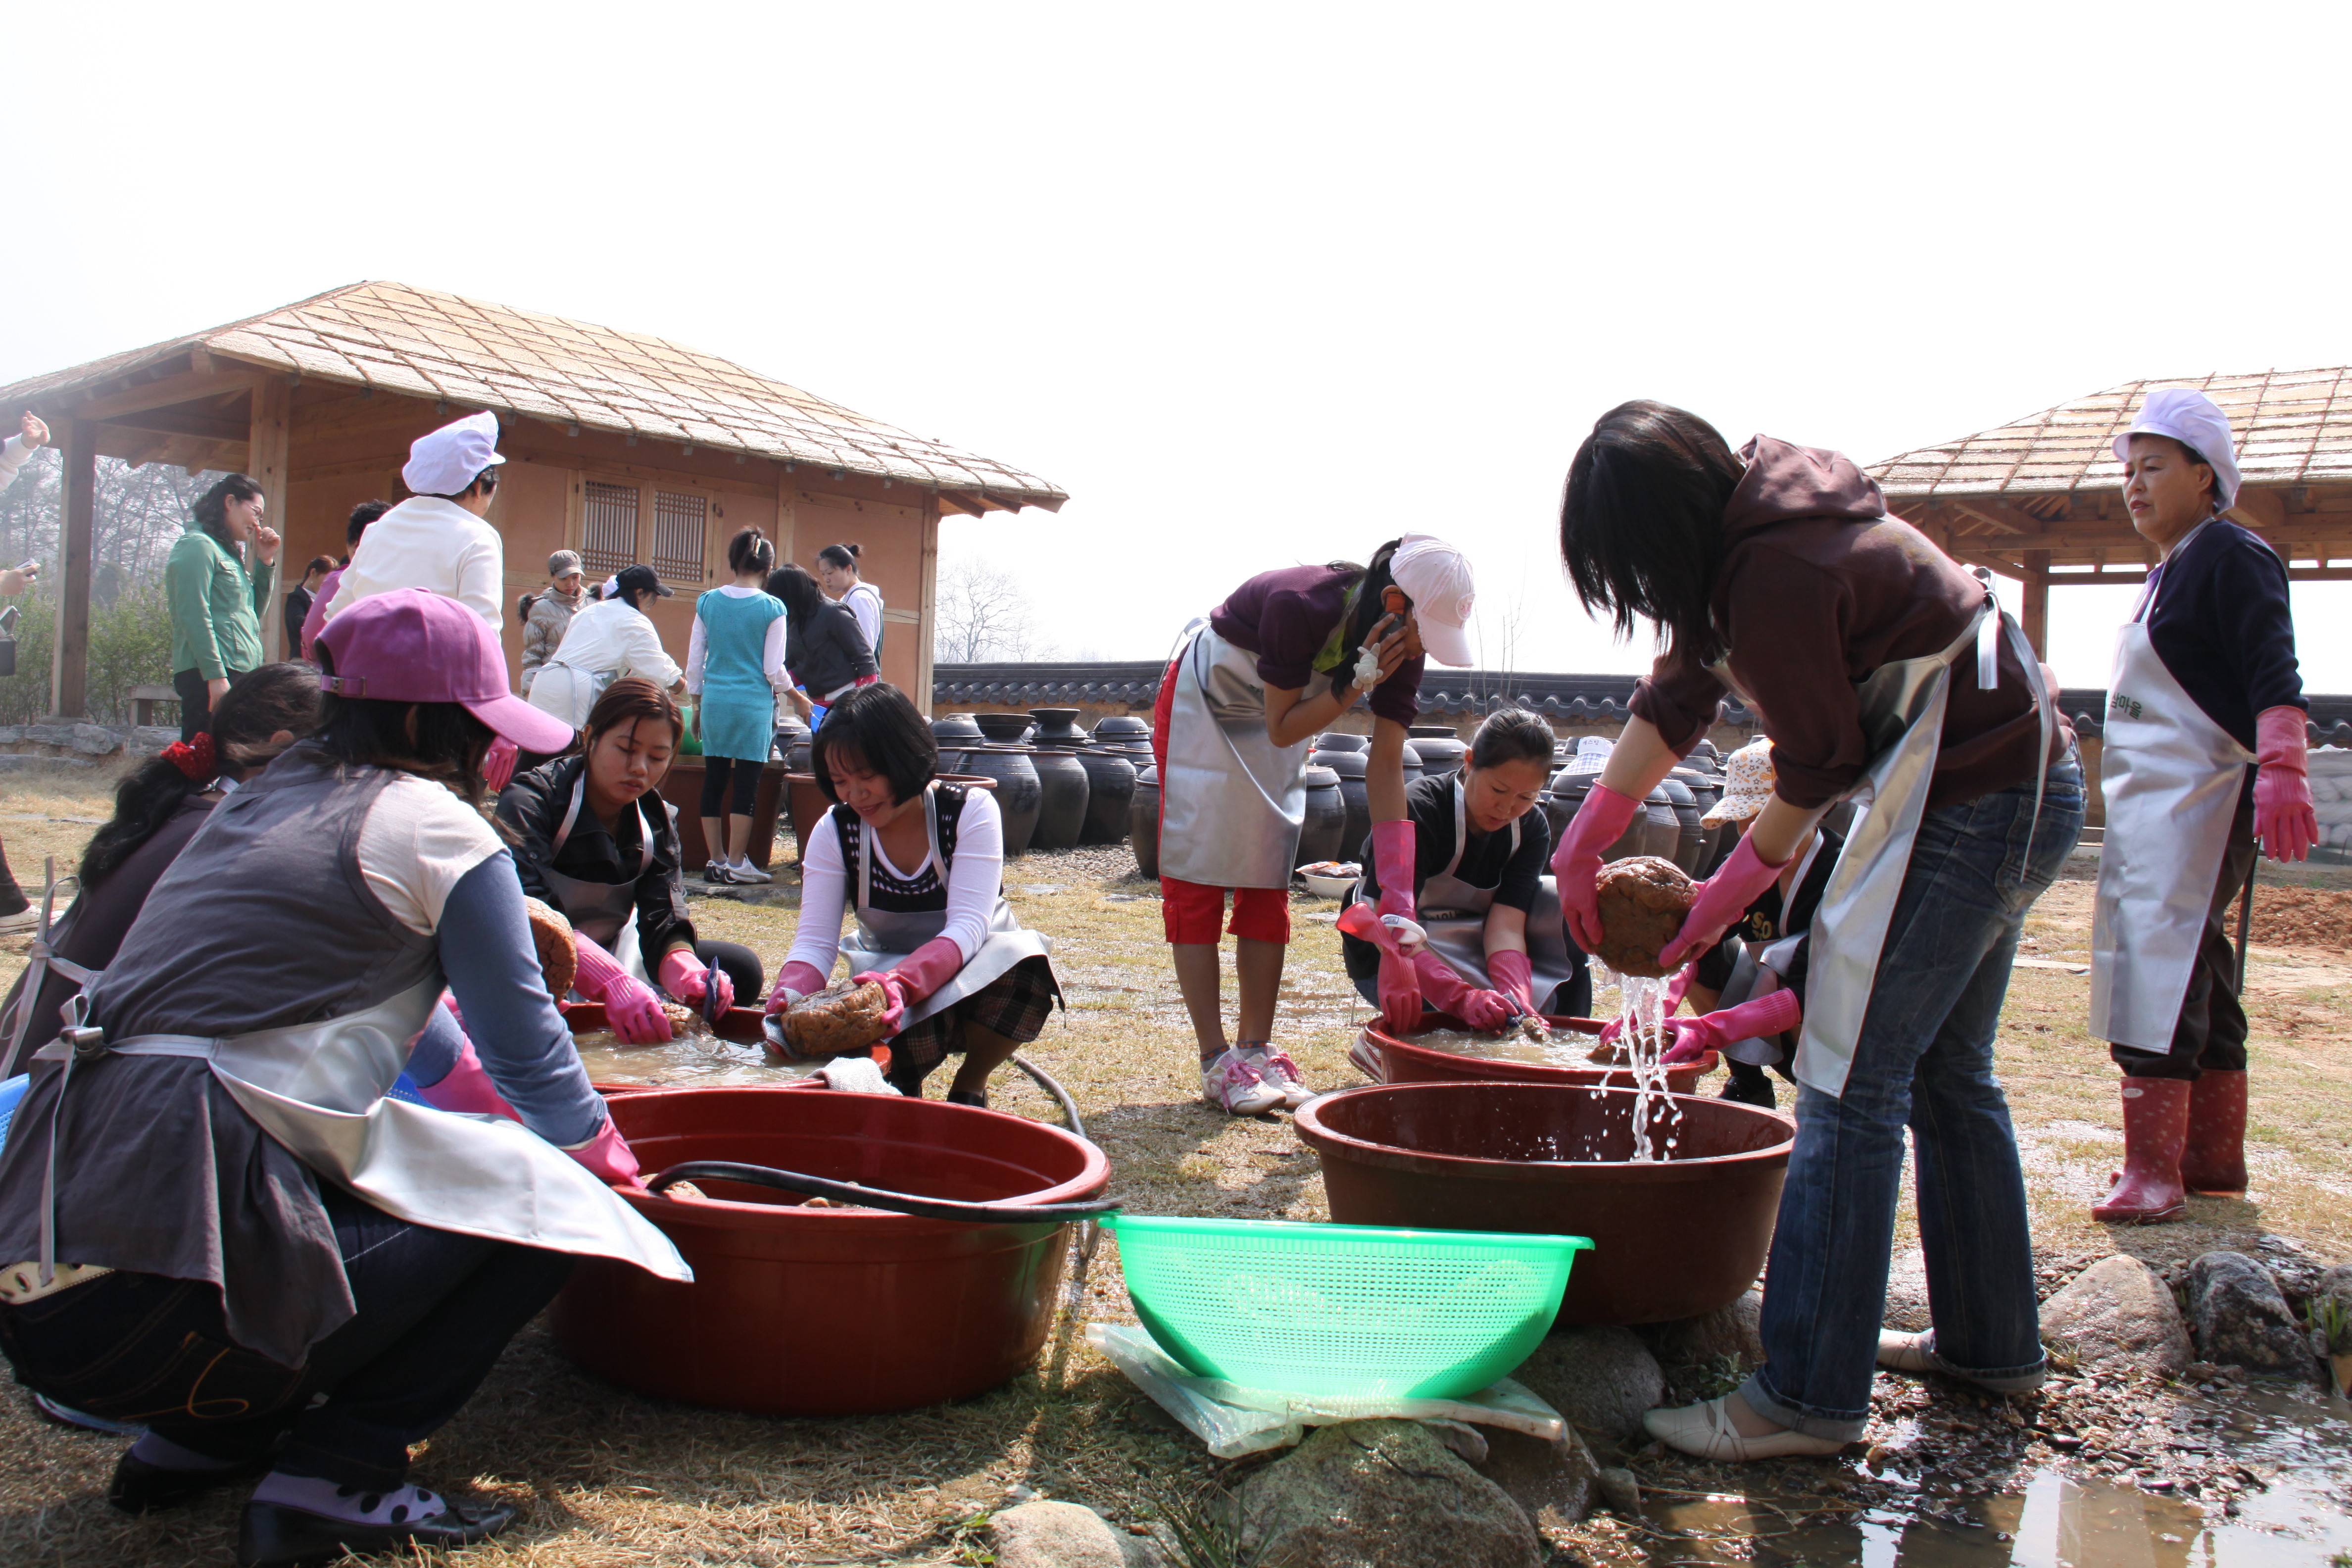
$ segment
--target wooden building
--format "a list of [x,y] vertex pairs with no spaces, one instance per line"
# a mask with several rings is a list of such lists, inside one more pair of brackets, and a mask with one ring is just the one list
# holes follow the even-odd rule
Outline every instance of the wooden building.
[[[929,694],[939,528],[942,516],[1059,508],[1066,494],[1038,478],[890,426],[713,356],[655,338],[392,283],[360,282],[268,313],[0,389],[0,416],[10,427],[27,407],[47,420],[66,460],[53,712],[84,715],[96,457],[247,472],[264,486],[268,521],[284,535],[281,576],[316,555],[341,556],[346,514],[359,501],[405,498],[398,475],[415,437],[481,408],[499,416],[505,464],[489,521],[506,539],[506,644],[511,670],[520,662],[514,595],[542,585],[546,556],[560,547],[581,551],[592,584],[632,561],[651,563],[677,595],[652,611],[671,654],[684,662],[696,595],[727,582],[726,541],[746,524],[764,528],[783,559],[806,564],[825,543],[860,542],[864,574],[886,597],[882,674],[924,702]],[[273,657],[279,656],[280,616],[262,617]]]
[[2230,516],[2273,543],[2295,581],[2352,581],[2352,367],[2137,380],[1963,438],[1906,453],[1870,467],[1894,509],[1958,558],[2023,583],[2021,624],[2036,648],[2045,650],[2050,591],[2072,584],[2144,582],[2155,554],[2133,528],[2121,499],[2122,467],[2112,452],[2113,437],[2128,428],[2150,389],[2165,385],[2200,388],[2227,412],[2237,437],[2243,486]]

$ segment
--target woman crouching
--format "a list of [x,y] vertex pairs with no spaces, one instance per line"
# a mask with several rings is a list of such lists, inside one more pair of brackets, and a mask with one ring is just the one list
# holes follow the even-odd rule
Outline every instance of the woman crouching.
[[[812,766],[819,786],[834,805],[812,832],[803,858],[801,918],[796,941],[767,1005],[771,1014],[824,988],[837,953],[848,958],[856,982],[876,981],[887,992],[893,1086],[918,1096],[924,1078],[950,1053],[964,1057],[945,1098],[953,1102],[984,1107],[989,1075],[1021,1046],[1035,1038],[1060,996],[1044,935],[1021,929],[1002,895],[1003,820],[990,791],[940,782],[936,741],[912,702],[895,686],[873,683],[841,694],[812,742]],[[856,935],[840,939],[842,916],[854,909]]]
[[[564,727],[509,695],[496,636],[458,602],[417,588],[377,595],[343,610],[320,635],[322,727],[226,798],[156,884],[106,972],[76,1000],[77,1025],[43,1050],[0,1163],[0,1346],[27,1388],[79,1410],[149,1429],[118,1464],[108,1499],[136,1513],[260,1476],[240,1525],[239,1563],[326,1562],[341,1552],[472,1543],[513,1521],[512,1506],[464,1504],[405,1484],[410,1449],[464,1406],[513,1334],[551,1300],[578,1253],[620,1258],[669,1279],[690,1277],[673,1247],[607,1186],[638,1178],[543,986],[515,870],[473,799],[494,734],[540,751],[565,742]],[[476,1026],[485,1069],[523,1124],[451,1115],[384,1098],[446,984]]]

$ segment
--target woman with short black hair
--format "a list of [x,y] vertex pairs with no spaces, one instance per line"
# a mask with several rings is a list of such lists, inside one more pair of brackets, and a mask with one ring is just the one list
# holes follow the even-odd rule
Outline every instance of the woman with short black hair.
[[[1663,647],[1622,735],[1552,859],[1571,935],[1590,952],[1601,936],[1596,897],[1601,854],[1734,694],[1759,716],[1773,744],[1774,792],[1659,959],[1668,971],[1708,951],[1787,867],[1831,805],[1868,786],[1874,804],[1848,835],[1811,929],[1801,1032],[1795,1056],[1797,1135],[1775,1231],[1762,1328],[1767,1363],[1731,1396],[1645,1417],[1650,1435],[1710,1460],[1832,1453],[1865,1428],[1874,1364],[1942,1371],[2001,1393],[2036,1386],[2044,1373],[2024,1188],[2010,1114],[1991,1068],[1995,1026],[2024,914],[2074,845],[2084,813],[2082,770],[2030,647],[1982,583],[1888,511],[1877,484],[1843,455],[1759,436],[1737,454],[1704,419],[1660,404],[1636,401],[1604,414],[1571,463],[1560,513],[1560,552],[1585,608],[1610,615],[1622,636],[1650,620]],[[1888,1271],[1907,1124],[1918,1152],[1918,1205],[1937,1324],[1928,1338],[1879,1337],[1872,1311]]]
[[[1428,938],[1409,955],[1425,1004],[1478,1030],[1500,1031],[1526,1014],[1584,1016],[1591,1008],[1591,985],[1584,955],[1565,939],[1556,889],[1546,870],[1550,855],[1549,823],[1537,806],[1549,777],[1556,739],[1549,723],[1526,709],[1509,708],[1492,712],[1480,725],[1460,772],[1419,778],[1406,788],[1406,816],[1414,827],[1414,918]],[[1365,868],[1340,921],[1344,965],[1360,994],[1379,1005],[1378,980],[1387,933],[1374,915],[1381,893],[1377,858],[1369,840],[1360,851]]]
[[[963,1056],[946,1099],[985,1107],[988,1076],[1021,1046],[1036,1037],[1060,996],[1045,936],[1021,928],[1002,895],[1003,820],[990,790],[939,781],[937,742],[912,702],[895,686],[873,683],[846,692],[812,740],[812,770],[832,806],[812,832],[803,855],[801,918],[796,940],[767,1005],[772,1014],[824,988],[837,955],[848,958],[854,982],[878,982],[888,994],[892,1085],[918,1096],[924,1078],[950,1053]],[[845,913],[856,916],[856,933],[845,942],[839,933]]]
[[[181,741],[192,742],[232,682],[264,662],[261,616],[267,613],[280,536],[262,522],[266,502],[258,481],[234,472],[215,482],[196,502],[190,525],[172,548],[165,569],[166,600],[172,632],[172,681],[181,705]],[[253,564],[245,559],[248,544]]]
[[831,706],[850,690],[879,680],[875,653],[853,610],[826,598],[814,578],[798,565],[787,563],[768,575],[766,593],[782,602],[789,617],[785,661],[789,668],[791,700],[814,730],[823,727]]

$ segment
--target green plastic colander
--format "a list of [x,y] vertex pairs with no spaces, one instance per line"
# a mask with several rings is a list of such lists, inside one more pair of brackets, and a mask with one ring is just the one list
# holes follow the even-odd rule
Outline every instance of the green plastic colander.
[[1518,1368],[1548,1332],[1559,1310],[1575,1253],[1593,1245],[1584,1237],[1120,1214],[1101,1221],[1117,1234],[1124,1278],[1140,1320],[1158,1345],[1191,1373],[1254,1388],[1330,1398],[1456,1397],[1485,1388]]

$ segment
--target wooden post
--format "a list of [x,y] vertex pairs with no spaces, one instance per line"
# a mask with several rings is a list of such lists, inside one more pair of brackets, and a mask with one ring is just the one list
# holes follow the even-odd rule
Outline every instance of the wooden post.
[[940,517],[935,502],[924,517],[920,557],[920,622],[913,629],[917,637],[917,691],[911,694],[919,711],[928,718],[933,714],[934,637],[937,608],[937,587]]
[[777,564],[781,565],[795,561],[797,499],[798,493],[797,475],[777,467],[777,495],[774,539]]
[[96,425],[79,418],[60,419],[58,434],[63,461],[62,525],[60,537],[59,591],[53,648],[50,710],[54,717],[69,720],[88,718],[87,686],[96,486]]
[[290,431],[291,386],[285,379],[273,375],[255,386],[251,394],[247,473],[261,486],[264,524],[278,530],[282,540],[270,598],[261,616],[265,661],[275,662],[284,658],[282,615],[278,611],[286,587],[289,546],[282,542],[288,531],[287,501]]
[[2028,550],[2021,552],[2025,571],[2022,584],[2021,624],[2027,639],[2038,656],[2046,661],[2048,657],[2047,637],[2051,552],[2044,550]]

